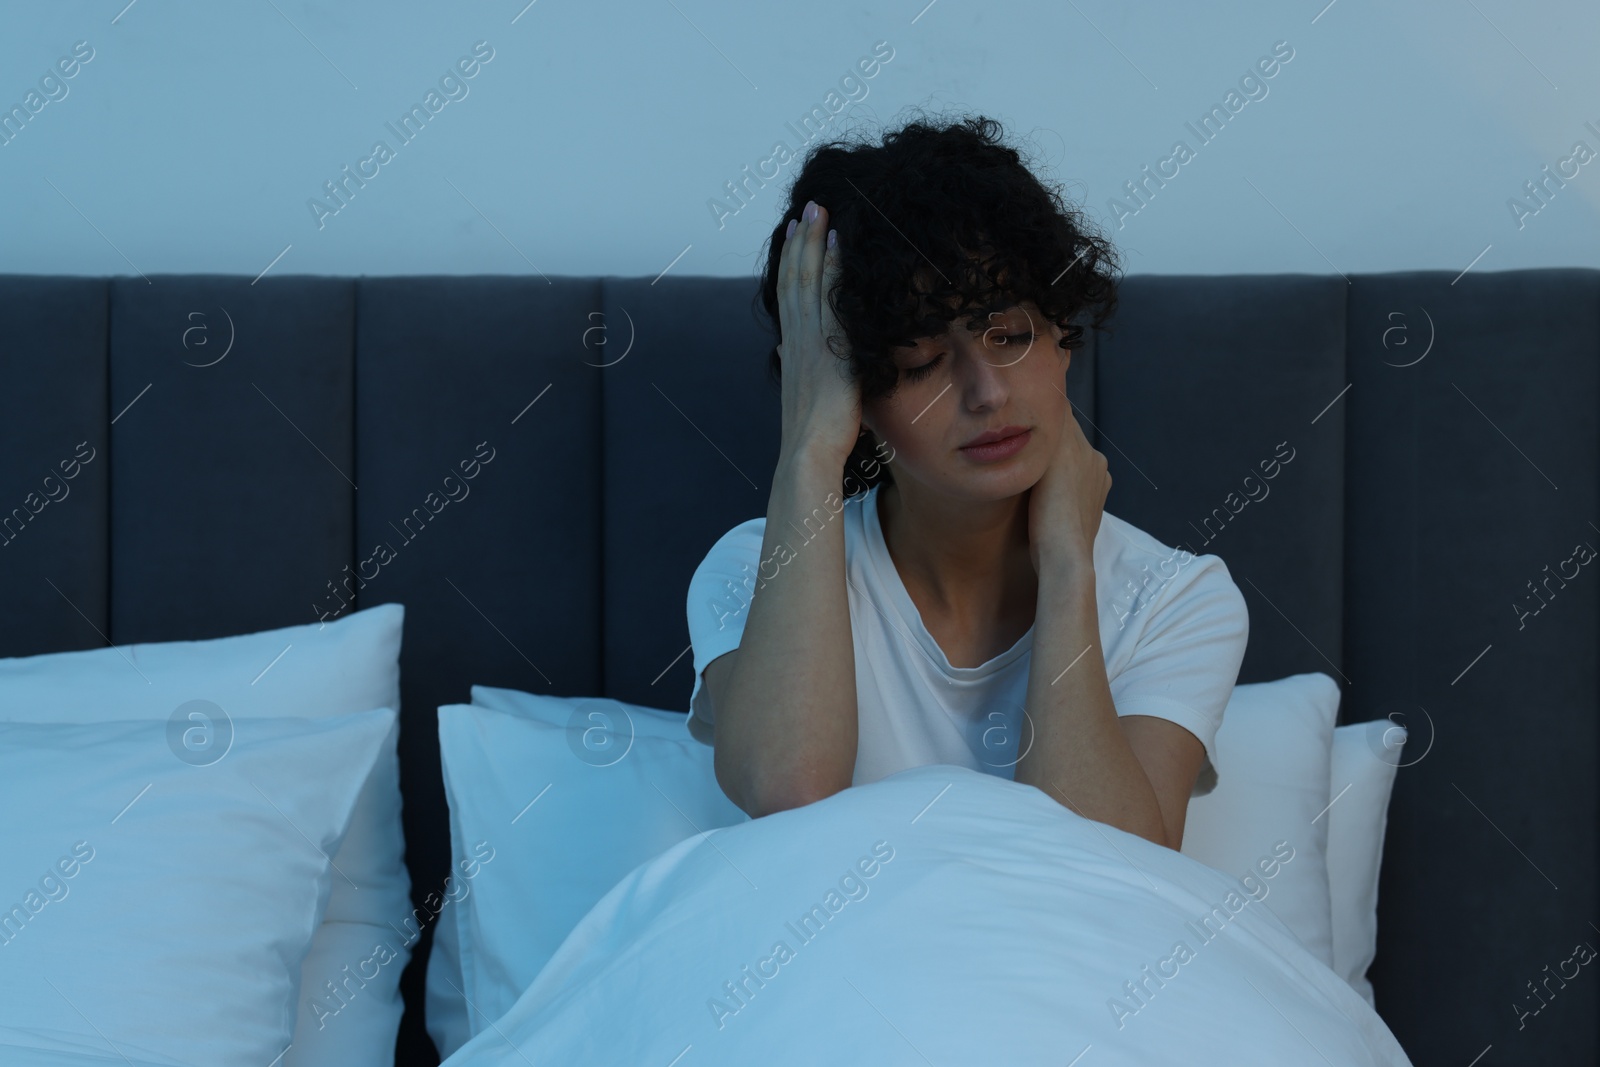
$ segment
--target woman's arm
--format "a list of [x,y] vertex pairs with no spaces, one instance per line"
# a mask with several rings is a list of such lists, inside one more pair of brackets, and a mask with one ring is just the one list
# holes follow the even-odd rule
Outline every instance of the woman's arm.
[[807,804],[847,788],[853,779],[858,737],[853,644],[846,590],[842,487],[843,466],[861,432],[861,391],[837,349],[845,339],[830,300],[840,274],[838,252],[825,209],[809,200],[799,217],[787,222],[777,278],[780,330],[782,433],[757,577],[736,659],[726,679],[726,691],[713,694],[715,774],[726,795],[752,817]]
[[[1055,451],[1044,475],[1028,492],[1030,551],[1039,586],[1025,708],[1032,726],[1032,742],[1016,765],[1014,780],[1036,786],[1083,817],[1109,824],[1175,849],[1180,843],[1184,809],[1204,754],[1196,737],[1187,748],[1168,731],[1137,726],[1130,737],[1112,699],[1101,646],[1093,553],[1111,483],[1105,456],[1090,447],[1068,405]],[[1162,811],[1178,805],[1176,831]],[[1155,781],[1146,765],[1161,768]]]
[[849,787],[853,776],[858,738],[854,652],[846,589],[844,534],[839,493],[842,465],[829,451],[803,448],[781,452],[768,507],[757,592],[752,595],[740,644],[723,684],[713,689],[710,671],[705,678],[715,718],[714,765],[718,783],[733,802],[753,817],[807,804]]
[[[1113,704],[1101,646],[1092,558],[1046,555],[1041,559],[1036,624],[1025,705],[1033,728],[1032,743],[1015,767],[1015,780],[1038,788],[1086,818],[1111,825],[1175,849],[1155,788],[1131,743]],[[1193,766],[1187,782],[1179,782],[1185,804],[1204,755],[1199,740],[1189,737],[1196,752],[1187,753]],[[1176,839],[1181,843],[1181,820]]]

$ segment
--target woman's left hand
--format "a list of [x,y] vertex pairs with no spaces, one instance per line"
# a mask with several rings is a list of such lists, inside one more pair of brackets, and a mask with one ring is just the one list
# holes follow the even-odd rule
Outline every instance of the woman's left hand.
[[1029,491],[1029,520],[1030,552],[1036,575],[1041,574],[1041,558],[1056,559],[1092,568],[1094,544],[1112,481],[1105,456],[1090,445],[1074,417],[1070,403],[1065,410],[1056,448],[1044,475]]

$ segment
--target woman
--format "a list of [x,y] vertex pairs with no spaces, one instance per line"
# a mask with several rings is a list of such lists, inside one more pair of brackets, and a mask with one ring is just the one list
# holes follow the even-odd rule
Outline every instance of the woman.
[[756,818],[924,763],[957,763],[1034,785],[1078,814],[1180,849],[1188,800],[1215,787],[1214,739],[1243,656],[1249,627],[1244,601],[1220,557],[1176,551],[1102,509],[1111,484],[1105,457],[1083,437],[1064,388],[1073,348],[1082,345],[1081,313],[1098,329],[1116,309],[1114,251],[1000,140],[998,123],[979,117],[946,125],[912,122],[873,145],[820,144],[797,176],[763,276],[762,301],[780,336],[769,361],[782,386],[782,439],[767,514],[731,529],[709,552],[691,580],[688,608],[696,671],[689,731],[711,744],[720,788]]

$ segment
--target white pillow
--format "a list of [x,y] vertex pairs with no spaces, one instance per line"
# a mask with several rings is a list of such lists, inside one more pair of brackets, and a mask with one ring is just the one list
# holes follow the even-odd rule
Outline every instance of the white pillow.
[[[615,723],[625,739],[633,730],[654,737],[682,737],[684,715],[667,716],[650,708],[635,716],[636,708],[605,698],[554,698],[506,688],[475,685],[470,690],[471,704],[560,725],[572,720],[575,707],[581,720],[577,727],[578,736],[593,745],[603,744],[616,731],[591,729],[599,723]],[[483,1024],[481,1019],[475,1029],[463,994],[458,917],[460,907],[442,913],[435,927],[425,984],[425,1016],[427,1029],[441,1055],[446,1057],[466,1042]],[[625,843],[641,862],[654,854],[655,839]],[[452,842],[461,861],[461,843],[466,840],[453,808],[450,817]],[[596,762],[604,762],[612,757],[598,754]],[[709,786],[721,796],[713,777]]]
[[358,797],[395,726],[396,713],[387,707],[322,718],[240,718],[225,751],[213,762],[197,763],[164,719],[62,723],[0,722],[0,808],[0,884],[8,895],[0,904],[0,1017],[10,1049],[0,1049],[4,1063],[49,1061],[46,1051],[100,1051],[219,1067],[262,1067],[277,1060],[294,1037],[300,968],[338,877],[329,861],[346,835]]
[[1325,965],[1333,967],[1333,938],[1327,855],[1331,757],[1340,693],[1336,681],[1317,671],[1263,683],[1235,685],[1216,738],[1219,781],[1212,793],[1189,800],[1181,852],[1225,873],[1244,870],[1281,840],[1288,856],[1265,903]]
[[[292,715],[314,718],[399,705],[399,657],[404,607],[392,602],[356,612],[337,620],[209,640],[135,644],[0,660],[0,721],[77,722],[105,719],[168,719],[190,700],[205,700],[223,710],[211,727],[194,719],[189,737],[201,746],[194,759],[207,759],[206,747],[220,745],[230,727],[253,717]],[[300,1005],[294,1043],[279,1067],[391,1067],[402,1007],[397,984],[416,936],[404,925],[412,914],[401,824],[396,720],[383,745],[356,807],[348,834],[334,860],[343,876],[335,875],[325,921],[317,931],[302,968]],[[358,975],[380,942],[399,954],[368,980]]]
[[[472,1019],[464,999],[457,918],[462,908],[443,906],[435,923],[432,943],[427,962],[424,987],[424,1016],[426,1029],[442,1059],[467,1042],[474,1033]],[[464,850],[464,836],[452,807],[449,818],[452,858]]]
[[684,735],[688,715],[630,704],[604,697],[576,697],[562,698],[505,688],[473,685],[470,689],[469,705],[497,710],[561,726],[573,726],[577,731],[576,740],[588,746],[583,758],[596,764],[607,763],[616,753],[606,754],[603,749],[615,735],[625,745],[629,736],[645,736],[678,740]]
[[1334,969],[1375,1007],[1372,985],[1365,975],[1376,955],[1378,883],[1389,801],[1407,730],[1387,719],[1338,726],[1334,733],[1327,851],[1332,919]]
[[[748,821],[748,816],[725,797],[715,781],[711,749],[688,736],[682,714],[597,698],[563,698],[475,687],[472,696],[497,706],[445,705],[438,709],[442,764],[452,823],[452,850],[458,866],[485,844],[493,849],[494,863],[484,866],[454,909],[455,930],[448,930],[449,910],[441,915],[427,977],[428,1026],[442,1057],[491,1024],[514,1003],[575,925],[619,879],[641,863],[701,831]],[[435,1018],[434,1005],[455,1004]],[[458,941],[459,956],[448,950]]]
[[47,1049],[40,1049],[31,1044],[13,1045],[11,1038],[14,1032],[0,1025],[0,1050],[8,1054],[7,1067],[191,1067],[161,1058],[146,1057],[125,1045],[119,1045],[122,1055],[110,1052],[103,1041],[98,1043],[98,1050],[75,1044],[52,1045]]

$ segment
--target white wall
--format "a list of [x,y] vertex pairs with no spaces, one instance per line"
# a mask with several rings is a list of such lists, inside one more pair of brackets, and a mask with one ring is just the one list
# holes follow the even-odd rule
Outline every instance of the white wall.
[[[0,13],[0,109],[39,107],[0,147],[0,272],[106,275],[171,272],[374,274],[542,272],[549,275],[752,275],[790,168],[720,226],[708,203],[782,141],[801,147],[790,128],[874,50],[893,53],[832,123],[867,128],[892,123],[905,105],[984,112],[1038,148],[1046,172],[1108,227],[1131,273],[1333,272],[1600,265],[1600,158],[1569,161],[1566,183],[1519,223],[1508,203],[1567,156],[1600,154],[1600,6],[1579,1],[1441,0],[1393,6],[1357,0],[1218,4],[937,0],[755,4],[718,0],[481,0],[452,4],[404,0],[67,0],[7,5]],[[480,40],[494,54],[408,145],[387,129]],[[1208,145],[1187,129],[1280,41],[1294,54]],[[346,204],[319,224],[307,204],[383,139],[394,153]],[[1110,201],[1186,139],[1195,154],[1138,212],[1117,220]],[[82,40],[94,53],[47,103],[39,81]]]

